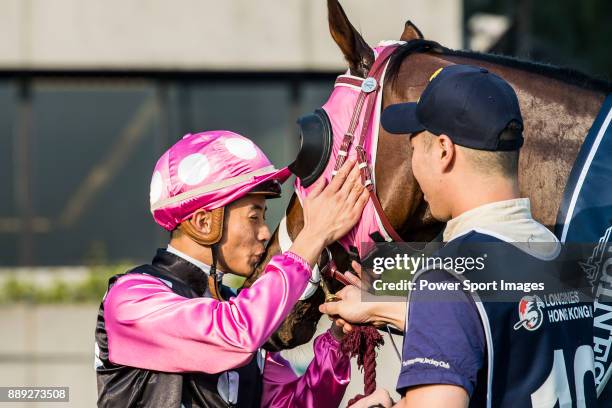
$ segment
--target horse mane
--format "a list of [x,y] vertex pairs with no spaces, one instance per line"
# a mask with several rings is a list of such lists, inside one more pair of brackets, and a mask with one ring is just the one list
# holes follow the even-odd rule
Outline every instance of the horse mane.
[[608,93],[612,92],[612,82],[590,76],[574,69],[569,68],[559,67],[553,65],[529,61],[509,56],[471,51],[467,50],[453,50],[442,46],[438,43],[433,41],[421,39],[417,39],[408,42],[400,46],[395,52],[389,65],[388,72],[391,78],[395,79],[399,72],[403,60],[413,53],[418,52],[433,52],[441,55],[462,57],[496,64],[510,68],[517,69],[541,75],[569,84],[593,91]]

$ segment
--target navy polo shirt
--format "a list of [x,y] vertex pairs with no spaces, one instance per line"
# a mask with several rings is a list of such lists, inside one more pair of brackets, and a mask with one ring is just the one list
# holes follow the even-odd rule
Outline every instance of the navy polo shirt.
[[[453,291],[438,291],[425,289],[413,291],[409,301],[407,318],[410,322],[404,335],[401,371],[397,385],[397,390],[402,396],[408,387],[431,384],[449,384],[463,387],[471,398],[476,385],[478,373],[484,366],[486,348],[484,330],[475,303],[471,296],[461,290]],[[424,273],[417,281],[424,279],[430,282],[459,282],[456,278],[441,269]]]

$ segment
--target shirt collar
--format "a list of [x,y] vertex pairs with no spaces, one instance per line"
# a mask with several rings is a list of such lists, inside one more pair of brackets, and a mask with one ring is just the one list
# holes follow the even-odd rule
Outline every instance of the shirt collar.
[[530,201],[527,197],[490,203],[472,209],[463,213],[447,222],[443,235],[443,240],[447,242],[465,233],[478,228],[488,228],[493,224],[497,224],[503,222],[521,220],[532,220],[530,205]]
[[[183,259],[196,266],[200,269],[208,276],[210,273],[211,267],[207,264],[196,259],[175,248],[168,244],[167,251]],[[217,269],[218,280],[222,276],[222,272]]]
[[561,248],[557,237],[547,228],[532,218],[530,207],[530,202],[528,198],[521,198],[490,203],[465,212],[448,222],[443,234],[444,241],[449,242],[471,231],[475,231],[496,237],[512,244],[523,251],[542,259],[551,259],[557,256]]

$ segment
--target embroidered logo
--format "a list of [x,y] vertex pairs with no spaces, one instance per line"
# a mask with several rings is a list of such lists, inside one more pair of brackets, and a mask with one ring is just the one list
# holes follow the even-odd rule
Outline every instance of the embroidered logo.
[[522,327],[530,331],[536,331],[542,324],[544,315],[542,310],[545,306],[544,302],[536,295],[524,296],[520,301],[518,305],[519,321],[514,326],[514,330],[518,330]]

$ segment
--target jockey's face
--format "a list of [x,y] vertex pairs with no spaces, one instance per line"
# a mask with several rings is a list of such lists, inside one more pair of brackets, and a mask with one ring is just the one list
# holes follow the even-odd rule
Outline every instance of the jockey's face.
[[266,241],[270,240],[270,232],[265,222],[266,202],[264,195],[250,194],[226,206],[224,231],[219,246],[219,265],[223,271],[246,277],[252,273],[264,253]]

